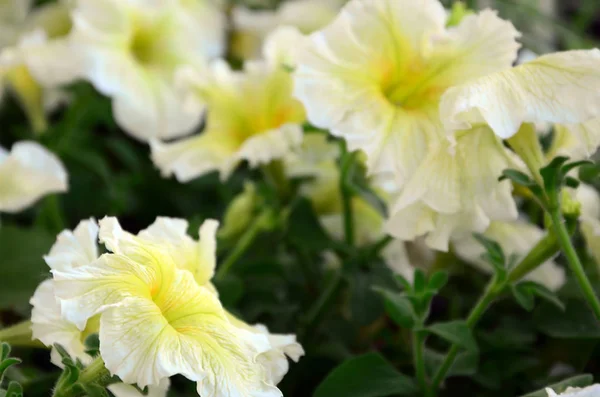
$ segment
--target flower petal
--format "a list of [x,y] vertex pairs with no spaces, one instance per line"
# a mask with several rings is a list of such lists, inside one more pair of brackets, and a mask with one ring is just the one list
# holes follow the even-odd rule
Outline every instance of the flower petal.
[[[562,52],[546,55],[511,69],[486,76],[447,91],[444,95],[440,108],[440,114],[450,130],[464,129],[476,124],[485,122],[492,128],[495,134],[504,139],[511,137],[518,131],[522,123],[552,122],[571,125],[589,121],[600,116],[600,49]],[[588,144],[595,144],[598,139],[594,138]],[[586,148],[591,151],[596,147]]]
[[64,270],[69,268],[83,266],[97,259],[98,257],[98,226],[95,220],[92,218],[88,220],[81,221],[73,231],[65,230],[58,235],[56,243],[52,247],[49,253],[43,258],[51,269]]

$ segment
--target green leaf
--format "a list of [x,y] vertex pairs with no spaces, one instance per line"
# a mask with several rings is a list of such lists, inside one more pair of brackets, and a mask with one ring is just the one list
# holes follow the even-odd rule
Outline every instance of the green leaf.
[[563,164],[568,161],[568,157],[558,156],[553,159],[548,165],[539,170],[544,182],[544,186],[547,192],[552,192],[557,190],[559,181],[562,177],[561,173]]
[[535,302],[533,293],[525,286],[521,284],[511,285],[511,291],[518,304],[523,308],[528,311],[532,311],[535,306]]
[[11,366],[20,364],[22,362],[20,359],[16,358],[7,358],[0,363],[0,380],[2,380],[4,376],[6,370]]
[[381,288],[374,289],[383,296],[386,312],[395,323],[401,327],[410,328],[414,327],[416,316],[413,306],[407,297],[399,293],[394,292]]
[[10,354],[11,350],[10,344],[6,343],[7,342],[2,342],[0,346],[0,361],[2,361],[8,358]]
[[503,251],[501,246],[496,242],[479,233],[474,233],[473,235],[476,240],[485,248],[486,252],[484,255],[484,259],[485,259],[498,270],[500,269],[504,269],[506,262],[506,258]]
[[415,294],[419,294],[424,291],[427,285],[426,281],[426,277],[424,272],[421,268],[416,268],[414,274],[414,278],[413,287]]
[[[454,376],[471,376],[477,373],[477,371],[479,364],[479,353],[472,351],[463,351],[457,355],[452,366],[448,372],[447,377]],[[435,373],[447,355],[433,351],[429,349],[425,349],[425,359],[427,367],[427,373]]]
[[7,390],[6,391],[6,397],[23,397],[23,389],[21,385],[17,382],[15,381],[11,381],[8,386]]
[[554,305],[562,311],[566,310],[565,309],[565,305],[555,293],[544,286],[540,284],[530,281],[526,281],[521,283],[519,283],[530,291],[534,295]]
[[95,384],[91,384],[87,385],[83,385],[83,388],[86,393],[88,397],[109,397],[108,393],[106,390],[106,388]]
[[323,228],[310,202],[306,199],[301,199],[293,208],[289,218],[289,224],[292,226],[288,228],[288,237],[294,244],[307,249],[319,252],[327,249],[332,246],[331,240]]
[[396,370],[380,353],[369,353],[348,360],[332,371],[329,375],[319,386],[314,394],[314,397],[382,397],[396,395],[412,395],[418,392],[417,387],[412,379]]
[[575,189],[579,187],[580,183],[580,181],[572,177],[568,176],[565,179],[565,185],[568,187]]
[[0,309],[15,305],[26,304],[41,281],[49,275],[49,270],[42,257],[48,252],[56,238],[41,229],[25,229],[3,224],[0,228],[0,279],[2,283],[0,290]]
[[437,271],[437,272],[433,274],[429,280],[428,284],[428,288],[432,289],[433,290],[438,291],[446,285],[448,281],[448,273],[444,271]]
[[442,323],[436,323],[426,328],[425,330],[438,336],[454,344],[456,344],[470,351],[478,351],[477,343],[470,329],[464,320],[460,320]]
[[512,169],[507,169],[502,172],[501,180],[508,179],[517,184],[524,186],[534,186],[535,182],[526,174],[520,171]]
[[558,393],[563,393],[569,387],[586,387],[592,384],[594,380],[593,376],[589,374],[583,374],[566,379],[562,381],[545,387],[537,391],[521,396],[522,397],[547,397],[548,393],[546,392],[546,388],[549,388],[553,390]]
[[577,299],[572,299],[567,301],[564,311],[549,303],[543,303],[534,311],[533,316],[534,323],[540,331],[550,336],[557,338],[575,339],[586,338],[600,338],[600,324],[589,307],[586,301]]
[[586,166],[594,165],[593,161],[587,160],[579,160],[581,161],[577,161],[566,164],[561,168],[561,172],[563,176],[565,176],[572,170],[579,167]]

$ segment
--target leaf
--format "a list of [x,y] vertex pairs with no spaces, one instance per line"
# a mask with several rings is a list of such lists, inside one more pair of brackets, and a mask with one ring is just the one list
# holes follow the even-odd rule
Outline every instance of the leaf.
[[382,397],[394,395],[413,395],[419,390],[412,379],[396,370],[380,353],[368,353],[348,360],[333,370],[319,386],[314,394],[314,397],[331,397],[335,396],[346,397]]
[[549,303],[544,303],[537,308],[533,314],[533,319],[535,324],[540,331],[550,336],[557,338],[571,338],[575,339],[586,338],[600,338],[600,325],[586,301],[575,299],[567,300],[564,311]]
[[563,164],[568,161],[568,157],[558,156],[553,159],[548,165],[540,169],[540,173],[543,179],[544,183],[544,187],[547,192],[556,191],[558,182],[562,176],[561,173]]
[[535,306],[535,302],[533,294],[527,287],[521,284],[511,286],[511,291],[518,304],[523,308],[528,311],[532,311]]
[[577,161],[565,164],[566,165],[562,166],[561,171],[562,175],[565,176],[572,170],[579,167],[586,166],[594,165],[593,161],[587,160],[579,160],[581,161]]
[[[471,351],[463,351],[457,355],[453,364],[448,372],[447,377],[454,376],[471,376],[477,373],[477,371],[479,364],[479,353]],[[433,351],[429,349],[425,349],[425,357],[427,368],[427,373],[435,373],[447,355]]]
[[590,374],[583,374],[566,379],[562,381],[545,387],[537,391],[521,396],[522,397],[547,397],[548,395],[545,388],[549,388],[553,390],[558,393],[562,393],[569,387],[586,387],[592,384],[594,380],[593,376]]
[[416,268],[414,274],[414,278],[413,287],[415,294],[419,294],[424,291],[427,284],[426,282],[426,278],[425,274],[423,270],[419,268]]
[[294,244],[307,249],[319,252],[327,249],[332,246],[331,240],[323,228],[311,204],[308,200],[303,198],[294,206],[289,217],[288,237]]
[[506,258],[503,251],[501,246],[496,242],[479,233],[474,233],[473,235],[476,240],[485,248],[487,254],[484,254],[484,258],[492,265],[497,269],[504,269],[506,262]]
[[502,172],[501,180],[508,179],[515,183],[520,185],[529,187],[530,186],[534,186],[535,182],[526,174],[520,171],[512,169],[507,169]]
[[448,281],[448,273],[444,271],[437,271],[437,272],[433,274],[429,280],[428,284],[428,288],[438,291],[446,285]]
[[544,286],[540,284],[530,281],[520,283],[523,285],[534,295],[554,305],[562,311],[565,311],[565,305],[555,293]]
[[565,184],[566,186],[571,188],[576,189],[579,187],[580,183],[580,181],[572,177],[568,176],[565,179]]
[[413,328],[416,320],[416,315],[412,305],[408,298],[404,295],[381,288],[374,289],[383,296],[385,305],[386,312],[397,325],[407,328]]
[[22,397],[23,395],[23,389],[21,385],[17,382],[15,381],[11,381],[8,386],[8,387],[6,391],[6,397]]
[[425,330],[438,336],[454,344],[456,344],[470,351],[478,351],[477,343],[465,321],[460,320],[442,323],[436,323],[426,328]]
[[4,308],[17,305],[26,304],[41,281],[49,275],[49,270],[42,257],[48,252],[56,237],[50,235],[42,229],[25,229],[3,224],[0,228],[0,279],[2,283],[0,290],[0,308]]

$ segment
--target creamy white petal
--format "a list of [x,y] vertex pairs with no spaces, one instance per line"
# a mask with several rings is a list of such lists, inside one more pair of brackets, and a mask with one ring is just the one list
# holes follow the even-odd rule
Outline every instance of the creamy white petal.
[[148,393],[144,395],[141,393],[133,386],[122,383],[118,383],[110,385],[106,388],[117,397],[144,397],[142,396],[151,397],[166,397],[168,390],[170,386],[170,382],[168,378],[164,378],[158,386],[150,386],[148,389]]
[[46,194],[66,191],[68,186],[66,170],[58,158],[38,143],[26,141],[22,141],[13,145],[10,155],[0,159],[0,212],[18,212],[29,206]]
[[[600,116],[600,49],[561,52],[542,56],[532,61],[508,70],[486,76],[447,91],[444,95],[440,108],[440,114],[450,130],[463,129],[482,122],[487,123],[500,138],[508,138],[515,134],[523,123],[551,122],[569,125],[587,122]],[[587,150],[593,151],[599,138],[587,137]]]
[[59,234],[55,243],[48,254],[43,258],[51,269],[65,270],[69,268],[83,266],[97,259],[98,257],[98,226],[94,218],[89,220],[81,221],[73,231],[65,230]]
[[546,392],[548,393],[548,397],[597,397],[600,393],[600,384],[596,384],[583,388],[578,388],[568,387],[564,392],[559,394],[555,392],[551,389],[547,387]]

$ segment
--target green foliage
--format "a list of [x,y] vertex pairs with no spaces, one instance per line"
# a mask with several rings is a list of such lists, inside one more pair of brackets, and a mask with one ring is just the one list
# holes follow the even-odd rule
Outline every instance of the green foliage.
[[459,320],[443,323],[436,323],[426,328],[425,330],[461,347],[471,351],[478,351],[477,343],[472,334],[471,330],[465,321]]
[[370,353],[348,360],[331,372],[327,378],[320,384],[313,397],[343,396],[348,397],[382,397],[394,395],[413,395],[417,392],[417,388],[411,378],[397,371],[394,366],[378,353]]
[[19,358],[9,357],[11,350],[11,346],[7,343],[0,343],[0,397],[23,397],[23,391],[22,387],[18,382],[14,381],[10,381],[6,389],[2,388],[4,379],[6,375],[6,371],[10,368],[22,362]]

